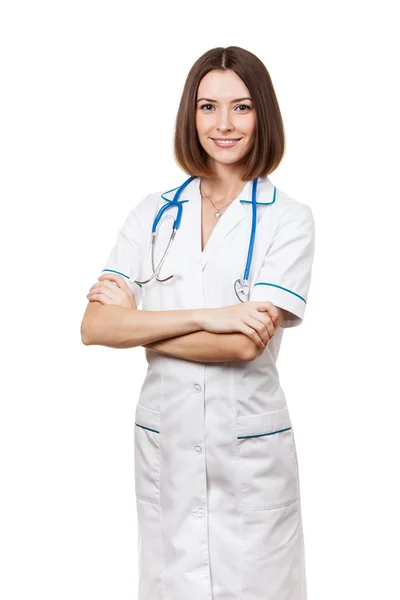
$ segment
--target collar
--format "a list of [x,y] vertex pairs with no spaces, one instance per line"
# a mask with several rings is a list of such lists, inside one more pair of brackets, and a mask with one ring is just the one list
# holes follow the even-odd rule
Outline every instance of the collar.
[[[258,177],[256,196],[256,203],[266,205],[275,203],[276,197],[276,188],[268,177]],[[186,202],[200,196],[200,177],[195,177],[183,190],[179,199],[180,202]],[[244,203],[252,203],[252,181],[248,181],[240,194],[239,202]],[[176,190],[181,186],[178,186],[170,190],[161,193],[161,197],[166,201],[170,202],[173,200]]]

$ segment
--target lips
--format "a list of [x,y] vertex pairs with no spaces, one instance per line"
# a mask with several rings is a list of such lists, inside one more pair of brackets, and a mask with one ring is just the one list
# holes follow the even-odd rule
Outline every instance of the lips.
[[236,145],[242,138],[210,138],[214,143],[216,145],[221,148],[223,147],[228,148],[230,148]]

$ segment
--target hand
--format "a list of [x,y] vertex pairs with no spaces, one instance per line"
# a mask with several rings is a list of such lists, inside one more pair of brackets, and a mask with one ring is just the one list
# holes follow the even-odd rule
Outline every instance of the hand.
[[97,301],[103,304],[112,304],[121,306],[126,308],[137,309],[135,298],[132,292],[123,277],[117,274],[111,273],[106,273],[98,277],[98,281],[91,287],[86,297],[88,298],[89,302],[93,301]]
[[212,309],[199,309],[200,323],[201,327],[206,331],[214,333],[227,333],[240,332],[245,334],[259,347],[264,348],[273,336],[281,321],[281,316],[277,308],[271,301],[248,301],[247,302],[234,304],[227,307]]

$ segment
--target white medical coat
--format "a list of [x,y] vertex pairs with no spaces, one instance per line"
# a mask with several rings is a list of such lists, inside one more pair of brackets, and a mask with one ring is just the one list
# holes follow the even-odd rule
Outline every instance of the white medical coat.
[[[314,249],[314,222],[311,208],[276,189],[269,178],[258,178],[257,193],[257,229],[250,275],[251,300],[268,300],[290,313],[260,356],[252,361],[227,361],[219,363],[200,363],[167,356],[145,349],[148,369],[135,410],[135,481],[139,544],[139,600],[306,600],[305,558],[299,487],[299,476],[294,434],[276,363],[284,329],[300,325],[303,320],[311,278]],[[145,310],[166,310],[223,307],[239,302],[234,291],[233,282],[244,273],[250,236],[252,216],[252,181],[248,183],[219,219],[202,253],[201,248],[201,197],[198,176],[182,192],[183,211],[181,224],[159,277],[178,275],[163,284],[154,280],[140,287],[133,280],[146,280],[151,274],[151,228],[158,210],[173,198],[176,189],[149,194],[128,215],[104,268],[124,275],[135,296],[137,305]],[[160,223],[155,258],[157,264],[165,249],[177,209],[171,208],[165,212]]]

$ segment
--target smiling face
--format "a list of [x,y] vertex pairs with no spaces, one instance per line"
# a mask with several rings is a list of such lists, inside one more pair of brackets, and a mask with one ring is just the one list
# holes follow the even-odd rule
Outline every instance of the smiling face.
[[237,163],[247,156],[253,145],[256,123],[255,109],[247,87],[237,74],[231,70],[212,70],[204,76],[199,85],[197,95],[196,118],[196,127],[200,143],[208,155],[212,167],[214,161],[227,165]]

